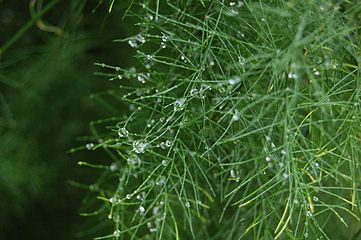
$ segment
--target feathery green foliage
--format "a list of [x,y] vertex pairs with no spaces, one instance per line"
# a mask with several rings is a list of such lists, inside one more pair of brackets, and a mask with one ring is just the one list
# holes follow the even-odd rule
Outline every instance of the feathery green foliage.
[[83,215],[96,216],[105,233],[96,239],[190,239],[344,239],[357,236],[360,212],[360,140],[361,136],[360,107],[360,30],[358,22],[361,15],[361,6],[354,1],[295,0],[244,1],[197,0],[159,1],[133,1],[126,13],[126,19],[136,18],[139,34],[117,41],[122,48],[127,43],[136,50],[135,56],[139,60],[133,67],[126,69],[106,63],[97,64],[101,70],[99,74],[114,82],[114,88],[98,96],[107,108],[117,113],[120,108],[129,108],[128,113],[93,122],[91,126],[93,140],[86,145],[87,150],[104,149],[110,161],[78,163],[101,170],[102,176],[90,188],[91,194],[87,199],[87,208]]

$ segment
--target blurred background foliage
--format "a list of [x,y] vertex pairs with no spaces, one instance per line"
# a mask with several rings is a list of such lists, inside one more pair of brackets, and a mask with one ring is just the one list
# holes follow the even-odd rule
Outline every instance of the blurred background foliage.
[[[112,83],[93,75],[97,68],[92,64],[98,61],[115,62],[119,65],[128,63],[129,48],[113,50],[112,39],[127,36],[128,27],[122,23],[122,16],[125,10],[124,4],[118,4],[109,15],[108,10],[109,4],[95,1],[75,0],[67,1],[0,1],[0,47],[5,46],[14,39],[17,31],[24,30],[23,34],[1,54],[0,72],[0,239],[64,239],[83,238],[76,235],[84,221],[78,214],[85,193],[70,185],[69,180],[92,182],[89,176],[97,176],[84,173],[88,169],[76,166],[76,162],[89,153],[82,151],[74,155],[67,153],[71,147],[87,144],[79,136],[90,135],[89,121],[112,114],[104,108],[98,106],[91,94],[100,92],[110,87]],[[55,6],[45,13],[37,24],[26,25],[31,19],[31,12],[40,12],[53,2]],[[100,157],[93,153],[86,159]]]

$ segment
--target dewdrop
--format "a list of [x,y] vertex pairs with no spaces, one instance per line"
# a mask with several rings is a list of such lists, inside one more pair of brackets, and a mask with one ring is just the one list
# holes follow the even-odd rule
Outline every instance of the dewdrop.
[[127,163],[132,167],[136,167],[140,165],[141,163],[141,162],[140,158],[136,155],[131,155],[131,156],[127,158]]
[[117,214],[115,214],[112,216],[113,222],[117,223],[121,222],[119,221],[121,220],[119,215]]
[[313,68],[313,71],[315,76],[319,76],[320,74],[320,72],[315,68]]
[[147,227],[150,229],[152,227],[152,223],[151,222],[147,222]]
[[147,56],[146,54],[146,60],[150,61],[154,61],[155,58],[154,55],[152,55],[148,54]]
[[112,172],[116,171],[118,167],[117,168],[117,164],[113,162],[109,167],[110,171],[112,171]]
[[144,215],[145,212],[145,208],[142,206],[140,206],[138,210],[140,214],[140,215]]
[[181,99],[177,99],[174,103],[174,111],[179,111],[183,110],[185,105],[186,99],[184,98],[179,98]]
[[167,35],[163,34],[161,38],[162,39],[162,43],[163,41],[164,43],[168,41],[169,41],[170,37],[171,36]]
[[194,88],[192,88],[190,92],[190,95],[193,96],[194,96],[198,93],[198,89]]
[[167,149],[168,148],[172,145],[172,141],[168,140],[164,142],[162,142],[156,146],[159,147],[163,149]]
[[147,73],[145,74],[140,74],[137,76],[137,80],[142,83],[144,84],[146,81],[147,80],[149,79],[150,75],[151,74]]
[[141,90],[142,89],[137,89],[135,93],[137,97],[139,97],[143,95],[143,94]]
[[147,125],[148,129],[149,128],[155,123],[155,121],[153,118]]
[[94,144],[92,143],[87,143],[86,146],[85,146],[87,150],[92,150],[94,148]]
[[145,17],[145,20],[152,21],[154,19],[153,15],[149,14],[148,13]]
[[190,95],[192,96],[200,99],[204,99],[206,95],[206,91],[208,90],[212,90],[210,89],[212,88],[204,84],[203,83],[199,89],[195,88],[192,88],[190,91]]
[[167,139],[165,143],[166,147],[170,147],[172,145],[172,141],[168,140]]
[[119,138],[122,138],[130,136],[129,135],[129,133],[126,128],[122,127],[124,128],[119,128],[118,130],[118,134]]
[[164,185],[166,181],[166,178],[163,176],[159,177],[156,181],[155,184],[159,186]]
[[161,228],[161,224],[164,219],[165,215],[164,211],[161,210],[163,210],[162,205],[163,207],[164,203],[162,200],[160,203],[155,206],[154,207],[152,210],[153,218],[154,220],[147,223],[147,226],[150,232],[157,232]]
[[136,200],[137,199],[141,201],[144,201],[145,200],[145,196],[146,196],[145,192],[141,192],[141,194],[139,194],[136,196]]
[[243,6],[244,4],[244,2],[240,0],[238,1],[233,1],[229,2],[229,7],[230,7],[229,11],[226,12],[226,15],[233,17],[239,14],[239,8]]
[[244,66],[246,61],[245,60],[243,56],[239,56],[238,59],[239,64],[242,66]]
[[135,77],[136,69],[135,67],[133,67],[129,68],[124,74],[124,77],[128,79],[132,79],[130,78]]
[[298,75],[294,73],[290,72],[289,74],[288,72],[288,78],[291,79],[297,79],[298,77]]
[[146,42],[145,38],[140,34],[137,35],[131,39],[128,40],[128,44],[133,48],[137,48],[139,47]]
[[240,120],[240,114],[238,110],[235,110],[233,116],[232,117],[232,121],[235,121],[233,122],[238,121]]
[[187,61],[187,60],[183,54],[181,57],[181,59],[185,64]]
[[144,141],[140,140],[138,141],[134,141],[133,144],[133,151],[137,153],[144,153],[148,145],[148,143]]
[[234,169],[230,170],[230,174],[232,178],[236,178],[236,174],[234,170],[232,170]]
[[128,42],[129,45],[133,48],[137,48],[138,46],[138,45],[135,39],[130,39]]
[[114,237],[120,237],[120,232],[121,234],[120,230],[116,230],[115,232],[114,230],[114,234],[113,232]]
[[109,202],[113,204],[118,202],[119,201],[117,196],[113,196],[115,197],[111,197],[109,200]]
[[240,82],[241,80],[242,79],[238,76],[235,76],[231,78],[228,80],[228,83],[232,86]]
[[231,178],[234,179],[235,179],[236,182],[240,182],[238,181],[240,180],[236,171],[232,169],[230,171]]

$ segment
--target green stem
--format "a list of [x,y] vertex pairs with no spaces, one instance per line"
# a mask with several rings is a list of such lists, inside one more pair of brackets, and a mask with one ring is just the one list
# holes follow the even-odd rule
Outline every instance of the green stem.
[[21,28],[16,32],[14,36],[13,36],[0,47],[0,58],[1,60],[1,55],[7,50],[18,40],[38,21],[41,17],[55,6],[61,0],[54,0],[48,4],[42,11],[38,13]]

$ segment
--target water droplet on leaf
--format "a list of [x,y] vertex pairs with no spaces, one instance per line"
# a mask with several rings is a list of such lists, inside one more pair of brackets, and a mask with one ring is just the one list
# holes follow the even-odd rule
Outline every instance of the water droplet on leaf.
[[181,99],[177,99],[174,103],[174,111],[179,111],[183,110],[185,105],[186,99],[184,98],[179,98]]
[[92,150],[94,148],[94,144],[93,143],[90,143],[86,144],[86,149],[88,150]]
[[114,231],[113,235],[115,236],[113,237],[119,237],[121,232],[119,230],[115,230],[117,231]]
[[133,144],[133,150],[137,153],[144,153],[148,145],[148,143],[142,140],[138,140],[140,141],[134,141]]

